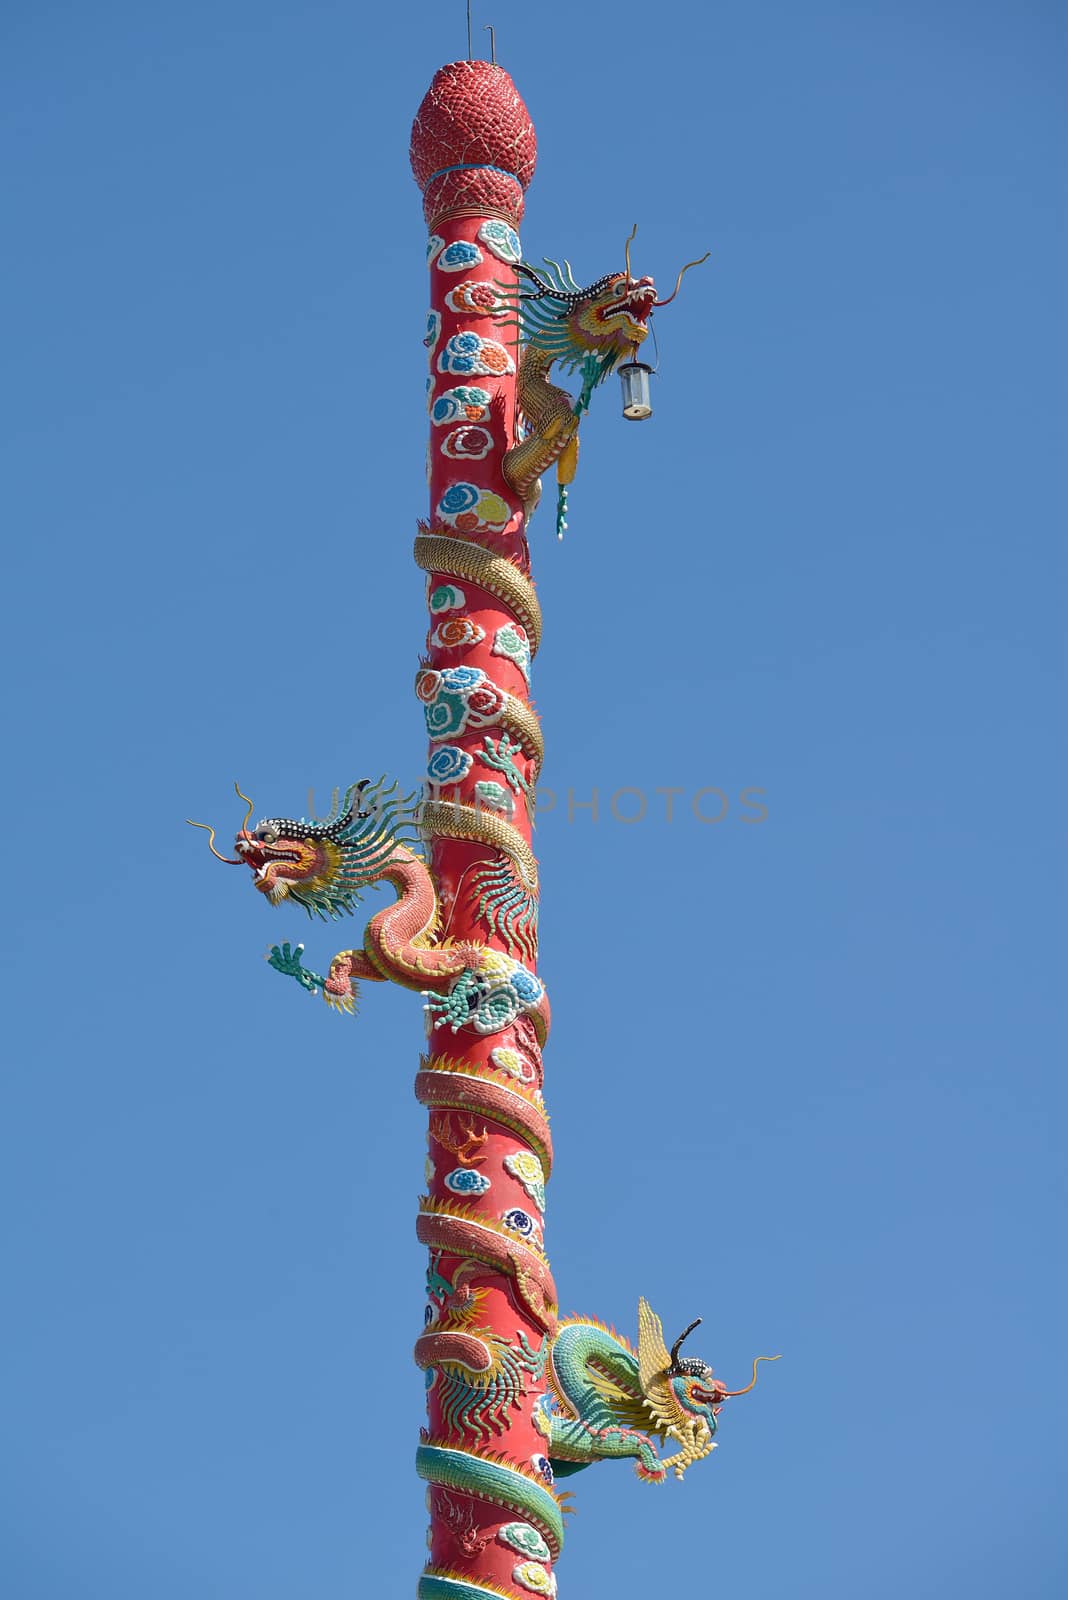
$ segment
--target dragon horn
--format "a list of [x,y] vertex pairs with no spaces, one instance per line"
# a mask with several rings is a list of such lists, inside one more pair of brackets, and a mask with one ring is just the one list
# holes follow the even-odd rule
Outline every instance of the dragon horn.
[[625,244],[625,262],[627,283],[629,284],[632,280],[630,261],[630,245],[636,235],[637,229],[637,224],[635,222]]
[[[364,790],[371,786],[371,779],[365,779],[351,785],[346,791],[342,805],[342,821],[352,815],[354,802],[362,803],[364,796]],[[366,817],[373,813],[357,810],[357,817]]]
[[186,819],[187,824],[199,828],[204,829],[209,832],[209,847],[216,858],[225,863],[242,865],[246,864],[239,858],[228,858],[222,855],[215,847],[214,841],[215,837],[215,829],[206,824],[196,822],[191,819]]
[[772,1357],[760,1356],[753,1359],[753,1375],[750,1383],[740,1391],[728,1391],[724,1392],[724,1398],[737,1397],[750,1392],[755,1386],[757,1379],[757,1366],[760,1361],[774,1361],[782,1358],[780,1354]]
[[701,264],[708,259],[711,252],[709,251],[699,259],[689,262],[682,268],[677,278],[675,287],[671,295],[664,300],[657,300],[653,302],[654,307],[664,306],[670,303],[676,296],[679,291],[682,279],[686,271],[693,267]]
[[669,1370],[677,1370],[678,1353],[684,1341],[695,1328],[700,1325],[703,1319],[699,1317],[691,1322],[677,1339],[671,1349]]

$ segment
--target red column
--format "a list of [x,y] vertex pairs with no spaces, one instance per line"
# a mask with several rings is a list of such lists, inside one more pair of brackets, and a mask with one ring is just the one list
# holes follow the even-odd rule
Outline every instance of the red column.
[[[495,318],[499,284],[515,289],[524,191],[533,175],[537,145],[529,116],[507,72],[484,61],[459,61],[439,69],[414,121],[411,156],[429,230],[429,516],[417,540],[416,559],[426,572],[430,630],[416,685],[430,735],[425,832],[447,938],[485,945],[535,971],[537,878],[530,850],[532,801],[540,759],[538,723],[530,707],[530,666],[540,631],[521,505],[502,477],[502,459],[516,438],[516,332]],[[532,1024],[524,1018],[493,1033],[432,1027],[416,1090],[430,1110],[426,1196],[420,1208],[419,1235],[429,1248],[427,1325],[415,1351],[428,1381],[428,1421],[419,1456],[430,1512],[429,1558],[419,1591],[425,1600],[471,1600],[480,1594],[553,1593],[552,1562],[559,1545],[545,1433],[537,1426],[546,1345],[555,1317],[555,1293],[544,1252],[544,1190],[552,1153],[541,1098],[541,1053]]]

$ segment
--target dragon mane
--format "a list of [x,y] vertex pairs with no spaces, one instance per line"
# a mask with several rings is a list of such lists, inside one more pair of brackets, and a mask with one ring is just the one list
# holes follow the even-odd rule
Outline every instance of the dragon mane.
[[272,828],[282,838],[324,841],[329,847],[330,868],[327,872],[292,884],[286,899],[303,906],[310,916],[328,920],[354,914],[363,887],[381,876],[398,849],[419,842],[411,796],[399,796],[396,781],[386,788],[384,777],[372,784],[366,780],[349,786],[339,809],[338,789],[334,791],[331,813],[324,819],[263,818],[256,828]]
[[587,391],[595,387],[607,377],[620,359],[622,352],[611,347],[600,353],[591,350],[574,336],[570,315],[582,302],[595,299],[618,274],[612,273],[583,288],[575,280],[568,261],[562,265],[546,257],[544,269],[537,269],[526,262],[519,263],[518,274],[537,287],[533,291],[514,288],[503,283],[496,284],[505,325],[516,331],[524,343],[548,355],[565,372],[581,369]]

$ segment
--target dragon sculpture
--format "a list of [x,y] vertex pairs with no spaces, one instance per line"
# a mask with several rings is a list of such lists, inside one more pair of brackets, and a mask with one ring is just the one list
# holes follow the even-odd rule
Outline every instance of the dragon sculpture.
[[[633,360],[648,334],[648,320],[653,310],[674,300],[686,270],[707,260],[707,255],[681,268],[673,293],[660,301],[652,277],[633,278],[630,265],[630,245],[636,233],[636,225],[626,243],[624,272],[612,272],[583,288],[575,281],[570,264],[546,259],[543,271],[521,261],[516,269],[533,288],[512,290],[500,283],[499,317],[517,331],[525,344],[518,372],[518,400],[527,435],[503,456],[502,469],[505,480],[521,496],[528,521],[540,499],[540,475],[556,464],[558,486],[556,530],[560,538],[566,529],[567,489],[577,471],[579,422],[596,387],[625,360]],[[577,399],[548,380],[554,363],[563,371],[580,371],[583,385]]]
[[[442,1413],[479,1440],[500,1432],[530,1383],[545,1382],[535,1419],[546,1440],[542,1480],[568,1476],[601,1459],[633,1458],[640,1480],[659,1483],[712,1453],[719,1409],[733,1395],[702,1360],[678,1356],[681,1344],[699,1323],[693,1321],[668,1352],[659,1318],[643,1298],[639,1303],[637,1352],[616,1332],[589,1318],[558,1319],[556,1288],[536,1232],[519,1233],[510,1217],[496,1226],[461,1203],[423,1198],[416,1233],[431,1250],[426,1327],[416,1346],[416,1361],[441,1388]],[[439,937],[440,909],[429,869],[403,836],[416,822],[396,785],[354,783],[323,820],[265,818],[251,828],[252,803],[234,786],[249,807],[235,840],[235,858],[221,856],[209,828],[209,846],[219,860],[251,869],[255,888],[273,905],[291,902],[324,921],[353,914],[364,889],[382,881],[396,888],[397,899],[368,922],[362,945],[335,954],[325,977],[302,965],[303,944],[273,945],[268,963],[340,1011],[354,1011],[359,978],[423,991],[435,1021],[494,1035],[509,1024],[519,1027],[530,1069],[523,1071],[519,1050],[499,1049],[479,1071],[461,1059],[425,1057],[416,1080],[416,1096],[439,1120],[431,1134],[470,1174],[489,1136],[473,1124],[480,1115],[521,1138],[526,1147],[508,1157],[509,1166],[542,1208],[553,1148],[542,1101],[540,1050],[550,1023],[547,998],[539,980],[518,962],[486,946]],[[544,1334],[538,1349],[518,1329],[514,1346],[481,1322],[486,1290],[475,1285],[482,1272],[501,1273],[511,1281],[518,1303]],[[419,1468],[431,1483],[477,1495],[488,1457],[423,1444]],[[495,1500],[546,1529],[544,1486],[503,1461],[493,1461]],[[672,1440],[680,1448],[664,1461],[655,1440]],[[445,1257],[462,1263],[450,1281],[441,1268]],[[461,1118],[458,1134],[440,1119]]]
[[[640,1481],[663,1484],[670,1469],[680,1481],[689,1465],[710,1455],[722,1403],[754,1388],[758,1362],[778,1357],[756,1357],[751,1382],[745,1389],[730,1392],[702,1359],[679,1357],[681,1345],[702,1319],[692,1322],[667,1352],[661,1320],[643,1297],[638,1306],[639,1344],[637,1352],[617,1333],[591,1318],[561,1318],[536,1353],[521,1332],[514,1348],[480,1323],[485,1290],[472,1286],[481,1269],[466,1260],[450,1280],[442,1274],[440,1253],[431,1255],[426,1326],[415,1347],[416,1362],[442,1385],[446,1416],[484,1440],[503,1429],[508,1408],[518,1405],[526,1377],[536,1384],[546,1374],[536,1418],[546,1440],[546,1454],[552,1478],[568,1476],[600,1460],[633,1458]],[[678,1443],[679,1450],[665,1461],[659,1456],[653,1436]]]
[[[489,1501],[523,1521],[510,1525],[515,1548],[538,1560],[556,1558],[562,1533],[560,1496],[550,1490],[554,1482],[602,1460],[633,1458],[639,1481],[662,1484],[671,1471],[680,1481],[690,1465],[711,1455],[722,1404],[754,1388],[759,1361],[779,1358],[756,1357],[749,1385],[731,1392],[702,1359],[680,1357],[680,1346],[701,1320],[693,1321],[667,1351],[660,1319],[643,1297],[638,1306],[639,1341],[637,1352],[618,1334],[592,1319],[570,1318],[558,1323],[537,1352],[520,1332],[514,1348],[480,1324],[484,1291],[472,1285],[479,1268],[465,1261],[451,1281],[441,1273],[441,1257],[433,1254],[428,1273],[427,1327],[415,1346],[416,1361],[440,1387],[447,1416],[482,1444],[478,1456],[425,1439],[417,1455],[418,1471],[432,1485]],[[485,1450],[484,1444],[505,1428],[508,1409],[519,1405],[526,1385],[542,1386],[534,1418],[546,1442],[530,1473]],[[658,1453],[656,1439],[676,1442],[678,1451],[664,1460]]]
[[320,992],[331,1008],[352,1013],[356,1007],[359,980],[392,982],[423,993],[436,1025],[466,1026],[481,1034],[495,1033],[528,1015],[540,1045],[549,1029],[549,1006],[543,983],[519,961],[486,945],[440,937],[441,914],[434,882],[423,858],[401,837],[408,828],[415,835],[396,787],[364,780],[349,787],[340,808],[336,796],[331,814],[321,821],[268,817],[249,830],[253,804],[237,791],[250,807],[235,840],[236,858],[225,858],[215,849],[213,829],[208,844],[219,860],[251,868],[255,887],[273,906],[288,902],[301,906],[311,918],[338,919],[354,912],[364,888],[385,881],[397,891],[397,900],[369,920],[362,945],[336,953],[325,977],[303,966],[303,944],[273,945],[267,960],[274,969],[297,980],[307,992]]
[[[575,1472],[597,1460],[634,1457],[637,1476],[644,1482],[663,1483],[670,1469],[680,1481],[688,1466],[712,1453],[719,1411],[726,1400],[749,1391],[755,1384],[757,1363],[778,1357],[756,1357],[752,1382],[744,1389],[730,1392],[702,1359],[679,1357],[680,1346],[702,1319],[693,1320],[667,1352],[661,1321],[643,1297],[638,1306],[639,1343],[637,1352],[618,1334],[595,1321],[576,1317],[559,1322],[552,1340],[548,1382],[557,1407],[550,1415],[549,1455],[556,1477]],[[659,1458],[653,1436],[679,1444],[678,1452],[664,1460]]]

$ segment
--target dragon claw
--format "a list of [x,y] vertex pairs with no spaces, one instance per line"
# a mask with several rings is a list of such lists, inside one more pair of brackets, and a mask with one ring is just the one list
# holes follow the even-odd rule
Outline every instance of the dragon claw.
[[288,942],[272,946],[266,958],[273,969],[294,978],[310,993],[323,986],[324,980],[317,974],[302,966],[301,958],[304,950],[304,944],[292,945]]
[[350,994],[346,995],[333,994],[324,988],[324,998],[330,1008],[344,1014],[354,1015],[356,1010],[354,997]]

